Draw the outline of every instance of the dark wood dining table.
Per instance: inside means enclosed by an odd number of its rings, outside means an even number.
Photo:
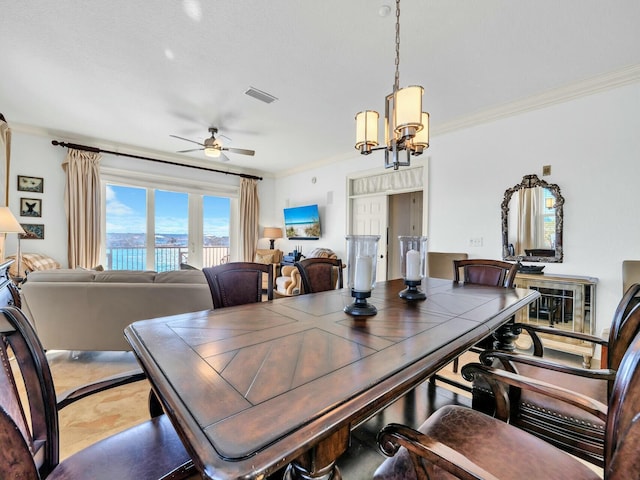
[[[378,283],[369,300],[377,309],[377,315],[368,317],[352,317],[342,311],[353,300],[348,288],[222,309],[196,312],[136,322],[126,328],[125,334],[161,402],[203,477],[213,479],[262,479],[288,464],[285,478],[342,478],[334,462],[349,446],[351,430],[417,386],[453,359],[502,326],[519,310],[535,300],[540,294],[533,290],[467,285],[441,279],[425,278],[422,287],[427,295],[426,301],[406,302],[397,293],[405,287],[401,279]]]

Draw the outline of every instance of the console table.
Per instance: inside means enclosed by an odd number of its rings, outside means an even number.
[[[596,286],[598,279],[593,277],[552,274],[533,274],[517,273],[515,281],[515,285],[520,288],[526,288],[537,290],[541,296],[527,308],[518,313],[518,322],[543,325],[566,330],[594,335],[595,329],[595,318]],[[594,345],[583,341],[541,335],[545,346],[552,349],[582,356],[584,367],[589,369],[594,352]]]

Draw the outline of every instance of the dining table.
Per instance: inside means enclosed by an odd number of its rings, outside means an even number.
[[[378,312],[371,316],[352,316],[343,311],[353,300],[349,288],[283,298],[227,308],[194,312],[134,322],[125,329],[126,337],[159,400],[204,479],[262,479],[285,467],[285,479],[341,479],[336,460],[349,448],[351,433],[356,427],[428,379],[457,356],[510,323],[515,313],[540,297],[536,290],[476,285],[425,277],[420,285],[427,299],[409,302],[397,294],[406,287],[401,279],[376,283],[368,301]]]

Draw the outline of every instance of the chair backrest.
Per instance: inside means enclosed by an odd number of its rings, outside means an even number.
[[[295,263],[300,273],[304,293],[313,293],[336,289],[337,288],[343,288],[343,266],[340,259],[324,258],[307,258]]]
[[[605,434],[605,456],[604,478],[608,480],[619,480],[638,477],[639,465],[638,454],[640,447],[640,336],[636,336],[632,341],[620,364],[609,401]]]
[[[273,269],[271,264],[264,264],[249,262],[232,262],[214,267],[203,268],[203,272],[207,280],[212,296],[214,308],[221,308],[244,304],[262,302],[262,279],[264,274],[268,274],[267,291],[267,300],[273,300]]]
[[[465,260],[454,260],[454,281],[460,282],[460,270],[462,270],[464,283],[497,286],[508,288],[513,288],[518,266],[514,263],[488,259],[469,259]]]
[[[609,334],[609,339],[607,353],[607,366],[611,369],[617,370],[621,360],[634,338],[640,331],[640,282],[630,286],[625,293],[619,303],[614,314]]]
[[[3,364],[0,373],[0,478],[44,478],[59,462],[58,416],[56,402],[56,396],[51,372],[43,349],[32,326],[20,310],[14,307],[0,308],[0,360]]]
[[[468,253],[437,252],[427,252],[428,274],[429,277],[440,278],[454,280],[453,261],[456,260],[464,260],[468,259]]]

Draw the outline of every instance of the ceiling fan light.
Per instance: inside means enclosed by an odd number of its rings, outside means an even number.
[[[212,146],[213,147],[205,147],[204,152],[206,156],[214,158],[220,157],[221,153],[221,150]]]

